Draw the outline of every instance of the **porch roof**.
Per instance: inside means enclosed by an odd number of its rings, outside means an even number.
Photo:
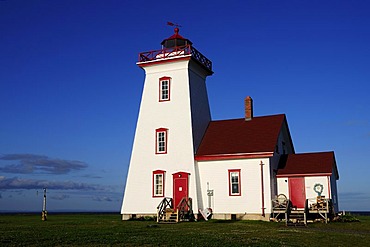
[[[280,158],[279,167],[277,174],[278,177],[293,176],[318,175],[331,175],[333,172],[338,180],[339,179],[339,175],[336,164],[334,152],[330,151],[328,152],[306,153],[284,155]]]

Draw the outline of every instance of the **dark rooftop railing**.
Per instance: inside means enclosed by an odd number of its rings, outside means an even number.
[[[168,58],[172,58],[176,56],[189,55],[190,55],[194,58],[201,64],[207,68],[208,70],[212,71],[212,62],[208,59],[202,54],[200,52],[190,45],[186,45],[184,46],[168,48],[164,48],[160,50],[149,51],[147,52],[143,52],[139,54],[139,62],[145,62]]]

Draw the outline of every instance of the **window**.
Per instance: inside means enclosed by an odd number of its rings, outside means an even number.
[[[161,170],[155,170],[157,171],[153,171],[153,190],[152,188],[153,193],[153,197],[164,197],[164,191],[165,171]]]
[[[169,101],[170,99],[170,82],[171,78],[169,77],[163,77],[159,79],[159,100],[160,102],[165,101]]]
[[[240,169],[233,169],[235,170],[230,170],[228,171],[229,177],[229,195],[232,196],[239,196],[241,195],[240,176]]]
[[[167,139],[168,129],[162,128],[158,128],[160,129],[156,129],[156,154],[166,154],[167,152]]]

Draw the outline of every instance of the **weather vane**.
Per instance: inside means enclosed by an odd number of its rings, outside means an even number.
[[[172,26],[174,26],[178,28],[179,27],[183,27],[180,25],[175,23],[169,22],[167,22],[167,25]]]

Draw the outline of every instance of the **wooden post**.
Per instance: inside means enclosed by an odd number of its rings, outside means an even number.
[[[43,202],[42,217],[42,221],[46,221],[47,219],[46,203],[46,188],[42,189],[44,190]]]
[[[261,193],[262,199],[261,197],[262,201],[262,216],[265,217],[265,212],[264,197],[264,182],[263,167],[264,165],[262,161],[260,162],[261,170]]]

